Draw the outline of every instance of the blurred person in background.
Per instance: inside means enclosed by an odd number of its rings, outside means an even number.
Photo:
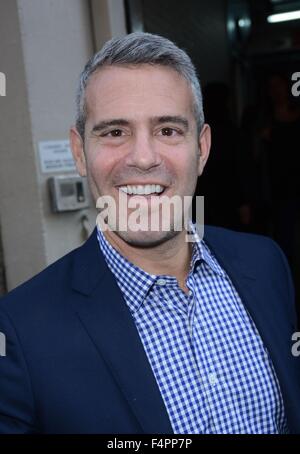
[[[291,265],[294,265],[296,253],[296,229],[297,219],[300,213],[300,141],[300,109],[293,101],[291,94],[290,85],[286,76],[279,74],[272,74],[268,80],[267,87],[269,98],[269,104],[264,126],[261,133],[264,143],[269,172],[270,194],[271,233],[274,238],[280,245],[284,251]]]

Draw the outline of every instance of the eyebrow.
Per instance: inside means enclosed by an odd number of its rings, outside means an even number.
[[[112,126],[127,126],[131,123],[128,120],[120,118],[115,118],[117,119],[105,120],[101,121],[94,125],[91,131],[92,132],[97,132],[101,131],[106,128]]]
[[[151,118],[150,121],[153,124],[173,123],[182,125],[187,131],[189,128],[189,124],[188,120],[184,117],[176,115],[175,116],[169,115],[162,116],[156,116]],[[99,132],[103,130],[108,127],[115,126],[129,126],[131,122],[123,118],[115,118],[117,119],[104,120],[99,122],[93,126],[91,132]]]
[[[177,115],[173,116],[169,115],[165,115],[163,116],[153,117],[151,118],[151,122],[156,124],[167,123],[173,123],[178,124],[182,126],[187,130],[189,129],[189,123],[187,119],[185,117]]]

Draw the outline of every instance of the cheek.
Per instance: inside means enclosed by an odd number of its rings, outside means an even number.
[[[187,181],[192,184],[194,179],[198,177],[198,157],[195,150],[188,149],[188,151],[178,152],[172,156],[172,160],[171,164],[173,169],[174,169],[177,176],[178,180],[184,182],[185,185]]]
[[[112,172],[114,165],[114,160],[110,154],[105,152],[105,150],[94,150],[89,154],[88,165],[88,170],[91,177],[94,180],[98,187],[104,183],[106,179],[108,179]]]

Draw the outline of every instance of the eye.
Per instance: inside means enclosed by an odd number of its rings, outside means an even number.
[[[162,135],[167,136],[173,136],[177,131],[176,132],[173,128],[167,127],[163,128],[161,130]]]
[[[167,137],[174,137],[174,138],[178,136],[183,135],[182,131],[175,129],[171,127],[164,127],[159,131],[159,135],[161,135]]]
[[[115,129],[106,133],[103,133],[102,137],[121,137],[123,132],[121,129]]]

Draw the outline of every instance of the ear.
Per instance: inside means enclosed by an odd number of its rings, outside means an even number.
[[[204,125],[199,136],[199,151],[200,155],[198,167],[198,176],[200,176],[203,172],[203,170],[205,166],[209,156],[211,144],[211,130],[209,125],[208,124],[204,124]]]
[[[70,129],[70,133],[69,135],[71,148],[74,160],[76,164],[77,170],[80,175],[82,177],[87,175],[86,162],[84,151],[84,146],[83,141],[79,133],[76,128],[77,127],[73,127]]]

